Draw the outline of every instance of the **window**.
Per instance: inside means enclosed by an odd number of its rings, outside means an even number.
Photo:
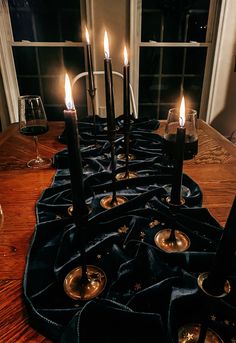
[[[63,119],[64,99],[64,76],[66,71],[72,77],[85,70],[84,49],[84,44],[82,41],[82,29],[81,25],[84,14],[83,2],[75,0],[60,1],[34,0],[8,0],[8,5],[12,29],[12,49],[19,90],[20,95],[31,94],[37,94],[41,95],[49,121]],[[85,78],[76,84],[74,100],[80,116],[87,115]]]
[[[131,10],[137,17],[136,21],[131,22],[131,32],[138,32],[135,40],[133,40],[132,46],[136,60],[133,70],[134,74],[132,83],[136,85],[135,92],[135,97],[138,98],[138,108],[139,116],[164,119],[167,115],[169,108],[175,107],[183,90],[187,101],[187,105],[197,110],[201,118],[205,116],[207,104],[207,98],[209,91],[209,81],[212,65],[215,39],[220,7],[218,0],[186,0],[182,1],[176,0],[171,1],[163,0],[158,1],[150,0],[141,1],[137,0]]]

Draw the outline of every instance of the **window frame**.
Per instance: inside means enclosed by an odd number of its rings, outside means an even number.
[[[209,12],[208,27],[206,37],[206,42],[141,42],[142,0],[130,0],[130,6],[131,19],[130,21],[131,53],[132,57],[131,62],[131,74],[130,78],[133,86],[135,99],[137,109],[139,102],[139,71],[140,49],[147,47],[157,48],[170,47],[197,48],[206,47],[207,49],[202,91],[201,101],[199,113],[199,118],[209,121],[209,113],[208,109],[210,106],[209,94],[213,92],[211,80],[216,75],[212,75],[212,71],[214,71],[213,66],[214,50],[216,55],[218,54],[216,42],[216,32],[222,30],[222,26],[227,24],[219,20],[218,30],[214,30],[215,20],[217,12],[226,6],[226,0],[210,0]],[[217,8],[221,2],[221,9]],[[223,12],[219,12],[221,16]]]
[[[10,14],[8,4],[8,0],[0,0],[0,69],[2,76],[9,114],[10,123],[18,122],[18,104],[19,90],[18,83],[13,54],[13,47],[52,47],[50,48],[59,47],[64,47],[68,48],[73,47],[83,47],[86,54],[86,42],[73,42],[69,41],[61,42],[34,42],[25,40],[23,41],[14,41],[11,22]],[[85,19],[89,13],[86,9],[87,0],[80,0],[81,20],[81,25],[83,28],[83,23]]]

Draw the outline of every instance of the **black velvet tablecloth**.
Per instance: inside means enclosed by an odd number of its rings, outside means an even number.
[[[109,210],[102,209],[99,201],[106,195],[111,193],[111,181],[109,146],[104,132],[98,136],[99,148],[88,147],[93,139],[90,132],[91,124],[88,120],[80,123],[81,149],[84,166],[84,178],[87,202],[92,208],[86,230],[86,245],[87,263],[100,267],[106,273],[107,283],[104,291],[95,299],[88,301],[74,301],[66,295],[63,288],[63,281],[68,272],[81,264],[78,242],[80,238],[80,234],[68,212],[68,208],[72,203],[70,177],[68,167],[67,148],[54,156],[54,164],[57,169],[51,187],[45,189],[36,204],[36,212],[37,222],[34,235],[28,255],[24,279],[24,294],[32,325],[42,333],[56,342],[72,342],[88,343],[92,342],[127,343],[148,342],[171,343],[178,342],[178,331],[184,324],[204,322],[226,342],[231,343],[236,336],[236,326],[235,271],[229,276],[232,284],[232,291],[227,297],[219,299],[206,296],[197,286],[197,278],[199,273],[210,269],[214,260],[215,252],[222,233],[222,229],[206,208],[202,208],[202,193],[198,185],[188,175],[183,175],[183,184],[190,188],[190,195],[186,197],[184,205],[175,212],[171,212],[165,202],[166,191],[163,186],[172,182],[172,168],[165,159],[163,138],[150,132],[159,126],[157,121],[134,121],[131,134],[131,151],[137,158],[130,162],[130,169],[138,172],[139,178],[117,181],[117,194],[128,198],[128,202]],[[177,253],[166,253],[158,249],[154,242],[154,237],[159,230],[174,227],[190,236],[191,244],[187,252]],[[123,136],[121,131],[116,138],[116,153],[122,152]],[[124,161],[117,161],[117,172],[124,170]],[[105,129],[102,121],[97,131]],[[123,123],[121,117],[117,123]]]

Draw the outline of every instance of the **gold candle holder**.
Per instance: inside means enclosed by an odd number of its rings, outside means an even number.
[[[112,195],[108,195],[101,199],[100,204],[103,208],[107,209],[111,209],[117,206],[121,205],[129,200],[126,197],[122,196],[118,196],[116,195],[114,199]]]
[[[67,211],[70,216],[74,215],[73,214],[73,205],[72,205],[68,207]],[[92,211],[92,207],[90,205],[86,205],[88,210],[88,216]]]
[[[117,173],[116,175],[116,179],[118,180],[129,179],[138,177],[138,173],[133,171],[128,171],[128,174],[125,170],[125,172]]]
[[[117,159],[119,160],[126,161],[126,155],[125,153],[121,153],[117,155]],[[129,153],[128,155],[128,159],[129,161],[134,160],[136,159],[135,155]]]
[[[104,289],[106,285],[107,279],[105,274],[103,270],[96,266],[92,265],[87,265],[86,268],[87,279],[85,280],[82,279],[82,267],[80,266],[74,269],[68,273],[64,280],[64,285],[63,283],[65,293],[71,298],[75,300],[81,300],[85,301],[90,300],[98,296]]]
[[[200,335],[201,328],[201,324],[188,324],[181,327],[178,332],[178,343],[198,343]],[[207,328],[206,335],[204,341],[204,343],[224,343],[224,342],[221,338],[215,331],[210,328]]]
[[[179,230],[172,228],[168,228],[161,230],[155,235],[154,240],[154,241],[158,248],[159,248],[164,251],[169,253],[174,252],[181,252],[186,251],[189,247],[191,243],[189,237],[183,232]],[[179,206],[182,206],[185,202],[185,201],[182,197],[181,201],[182,202],[178,205],[171,203],[171,199],[169,196],[164,199],[163,199],[166,203],[170,205],[172,209],[176,210]]]

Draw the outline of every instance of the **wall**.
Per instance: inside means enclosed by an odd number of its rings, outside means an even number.
[[[213,70],[213,75],[215,72],[215,77],[213,77],[211,88],[211,98],[208,116],[208,120],[210,124],[225,136],[228,137],[236,130],[236,71],[235,67],[236,61],[235,57],[236,55],[236,0],[226,0],[223,8],[222,9],[222,17],[223,21],[220,30],[218,38],[217,48]]]
[[[107,29],[109,41],[110,55],[112,63],[113,70],[123,73],[123,56],[124,44],[128,44],[125,38],[129,36],[129,1],[125,0],[114,1],[106,0],[91,0],[92,14],[93,39],[94,55],[94,70],[104,70],[104,33]],[[122,80],[115,76],[113,77],[114,89],[115,109],[116,115],[122,114],[123,103],[122,94]],[[97,97],[97,101],[98,113],[105,116],[104,78],[101,76],[96,77]]]

